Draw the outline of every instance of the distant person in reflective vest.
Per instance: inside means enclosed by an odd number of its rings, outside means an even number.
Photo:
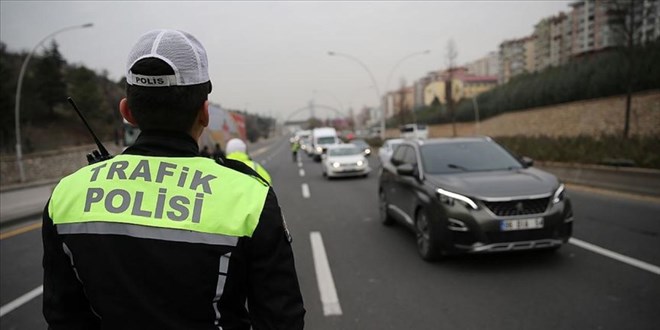
[[[271,178],[269,174],[259,163],[254,161],[248,156],[247,151],[247,146],[242,140],[237,138],[232,138],[234,139],[229,140],[226,146],[226,158],[235,160],[240,161],[244,163],[258,173],[262,178],[268,182],[268,184],[272,184]]]
[[[293,162],[296,162],[297,160],[297,153],[300,148],[300,144],[298,141],[294,141],[291,147],[292,152]]]
[[[305,311],[296,272],[291,239],[273,188],[256,172],[242,162],[228,159],[221,163],[201,155],[198,141],[209,122],[209,94],[212,90],[205,48],[195,37],[181,30],[152,30],[140,37],[130,52],[126,69],[126,96],[118,103],[122,118],[141,129],[136,141],[119,155],[90,164],[63,178],[54,189],[42,216],[43,266],[43,314],[49,330],[93,330],[110,329],[133,330],[303,329]]]

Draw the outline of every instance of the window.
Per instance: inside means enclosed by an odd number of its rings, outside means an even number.
[[[406,146],[406,151],[404,157],[404,163],[408,164],[417,165],[417,159],[415,149],[409,146]]]
[[[458,142],[431,144],[425,145],[420,148],[420,152],[422,156],[422,163],[424,168],[427,173],[434,174],[479,171],[489,171],[515,169],[523,167],[518,160],[517,160],[503,148],[494,142],[482,141],[465,141],[463,142]]]
[[[393,165],[397,166],[403,163],[406,149],[404,145],[400,145],[396,147],[395,148],[393,154],[391,158],[391,161]]]
[[[320,144],[334,144],[335,142],[335,137],[320,137],[318,138],[317,139],[317,143]]]

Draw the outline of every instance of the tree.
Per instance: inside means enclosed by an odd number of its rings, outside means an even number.
[[[447,68],[447,73],[445,87],[445,94],[446,98],[447,108],[451,117],[452,126],[453,132],[453,136],[457,136],[456,125],[456,114],[453,97],[453,72],[455,68],[456,64],[456,60],[458,53],[456,49],[456,45],[453,39],[449,39],[447,45],[446,60]]]
[[[13,111],[15,104],[16,78],[19,75],[17,69],[21,66],[16,55],[8,53],[6,48],[6,44],[0,42],[0,78],[3,82],[0,86],[0,145],[2,145],[2,151],[10,151],[10,147],[14,144],[13,138],[14,132],[14,115]]]
[[[39,96],[46,105],[47,109],[46,118],[42,119],[51,119],[54,117],[56,104],[57,105],[66,101],[66,85],[63,78],[63,71],[66,63],[59,52],[57,43],[53,40],[50,47],[46,49],[45,53],[42,59],[37,63],[36,68],[35,76],[37,83]]]
[[[648,40],[642,40],[642,32],[641,28],[654,11],[656,11],[657,1],[644,2],[633,0],[617,0],[603,3],[608,6],[607,13],[611,18],[610,22],[622,45],[619,49],[622,51],[625,57],[625,75],[624,82],[626,86],[625,118],[623,136],[625,140],[629,137],[629,126],[631,107],[631,102],[637,62],[635,49],[644,42]]]

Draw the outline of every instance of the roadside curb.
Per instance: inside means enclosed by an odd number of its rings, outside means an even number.
[[[7,192],[25,189],[42,186],[55,184],[59,182],[62,178],[55,178],[51,179],[48,179],[30,182],[28,183],[23,183],[15,184],[0,186],[0,192]]]
[[[7,220],[3,220],[0,224],[0,230],[3,230],[14,226],[28,221],[34,219],[34,218],[42,215],[43,209],[41,210],[22,214],[22,215],[11,218]]]

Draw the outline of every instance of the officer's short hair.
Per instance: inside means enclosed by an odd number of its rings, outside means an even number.
[[[126,92],[128,105],[140,129],[144,130],[157,129],[189,132],[195,120],[202,105],[206,101],[211,90],[211,81],[201,84],[182,86],[148,87],[126,84]],[[130,70],[136,74],[149,75],[169,75],[174,74],[173,69],[165,62],[156,58],[144,58],[135,63]]]

